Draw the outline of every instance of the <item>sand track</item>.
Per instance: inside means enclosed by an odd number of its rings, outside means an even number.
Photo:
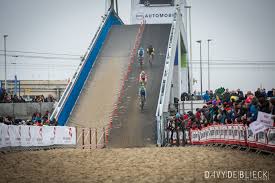
[[[67,150],[58,150],[23,152],[9,153],[0,155],[0,182],[95,182],[221,182],[232,182],[231,179],[220,179],[204,180],[204,171],[219,170],[266,170],[271,172],[269,182],[274,182],[275,162],[271,157],[257,155],[253,153],[242,152],[237,150],[227,150],[219,148],[193,147],[175,148],[142,148],[110,149],[88,150],[71,149]]]

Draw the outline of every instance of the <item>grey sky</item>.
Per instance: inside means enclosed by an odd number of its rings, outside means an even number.
[[[99,24],[100,19],[104,12],[105,4],[103,0],[33,0],[0,0],[0,49],[3,50],[3,35],[8,33],[7,46],[7,50],[13,50],[41,52],[66,53],[80,55],[84,54]],[[211,43],[210,60],[272,61],[275,62],[275,54],[274,50],[275,46],[275,0],[188,0],[192,7],[192,28],[193,50],[193,60],[199,60],[199,46],[194,42],[199,39],[203,39],[202,50],[203,60],[207,60],[207,44],[206,40],[210,38],[215,40]],[[274,75],[275,65],[266,67],[259,64],[245,67],[241,66],[230,68],[226,67],[233,67],[227,64],[222,66],[214,65],[211,71],[212,86],[217,87],[222,85],[233,89],[240,87],[246,90],[255,88],[262,85],[268,89],[275,86],[275,81],[271,79]],[[16,57],[8,57],[8,78],[11,79],[16,72],[19,79],[64,79],[69,78],[74,71],[78,61],[76,56],[74,60],[62,60]],[[119,0],[119,7],[120,15],[125,23],[129,23],[130,17],[130,0]],[[4,57],[0,55],[0,79],[4,79]],[[203,88],[206,89],[207,85],[206,79],[207,73],[203,69],[204,83]],[[199,80],[198,70],[195,66],[194,73],[195,78]],[[247,82],[246,78],[250,78],[251,82]],[[194,87],[196,88],[200,87],[198,83]]]
[[[268,88],[275,87],[275,82],[273,78],[275,77],[275,65],[266,67],[261,64],[261,61],[271,61],[275,62],[275,54],[274,50],[275,46],[275,0],[191,0],[192,10],[193,60],[199,60],[199,45],[195,41],[199,39],[203,40],[202,47],[202,58],[207,61],[207,39],[215,39],[210,45],[210,60],[235,60],[239,62],[257,61],[260,64],[234,67],[237,64],[228,65],[218,68],[216,67],[211,70],[212,86],[216,87],[223,86],[233,89],[240,87],[248,90],[262,86]],[[203,70],[204,83],[203,88],[207,89],[207,75],[206,70]],[[195,72],[196,79],[199,79],[198,68]],[[199,88],[199,83],[195,86]]]
[[[275,54],[274,50],[275,44],[275,0],[207,0],[192,0],[193,7],[193,31],[194,39],[201,39],[205,40],[211,38],[215,39],[212,46],[214,51],[213,55],[215,59],[238,59],[261,60],[275,60]],[[205,51],[202,55],[207,56],[207,46],[206,41],[204,41]],[[199,53],[194,52],[195,59],[198,59]]]

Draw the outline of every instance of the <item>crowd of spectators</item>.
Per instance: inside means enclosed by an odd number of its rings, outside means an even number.
[[[26,125],[43,126],[55,126],[57,125],[57,121],[54,119],[55,120],[50,120],[50,115],[49,111],[45,111],[47,112],[43,115],[41,113],[37,112],[35,112],[30,120],[24,120],[15,118],[10,116],[2,117],[0,115],[0,123],[3,123],[7,125]]]
[[[14,95],[10,93],[7,92],[4,88],[0,88],[0,103],[17,103],[34,102],[55,102],[56,100],[52,95],[48,95],[48,97],[44,97],[43,95],[33,96],[26,96],[26,97]]]
[[[204,93],[201,96],[200,92],[197,92],[196,90],[191,94],[189,94],[185,92],[181,94],[181,101],[196,100],[211,100],[217,97],[215,96],[218,95],[220,96],[223,93],[225,89],[221,87],[213,92],[213,90],[208,90]],[[256,92],[253,94],[258,97],[260,96],[258,95],[262,95],[268,97],[274,97],[275,95],[275,90],[274,88],[268,91],[267,92],[264,88],[262,89],[258,88]],[[229,96],[229,94],[237,95],[242,98],[243,97],[244,97],[243,91],[242,91],[239,89],[238,89],[235,91],[230,91],[230,93],[228,89],[226,89],[226,95]],[[249,93],[253,93],[250,91],[246,92]]]
[[[170,107],[170,114],[167,125],[167,130],[172,131],[171,135],[170,140],[172,140],[173,133],[178,133],[181,129],[183,133],[187,129],[200,129],[206,126],[217,124],[243,124],[249,126],[249,124],[257,119],[258,111],[259,111],[275,115],[275,88],[267,92],[263,89],[258,88],[253,94],[250,90],[245,95],[239,88],[235,91],[229,91],[228,89],[220,88],[215,91],[215,93],[206,91],[202,98],[206,102],[202,108],[197,108],[195,113],[189,111],[186,113],[180,114],[178,110],[178,104]],[[275,123],[275,117],[274,120]]]

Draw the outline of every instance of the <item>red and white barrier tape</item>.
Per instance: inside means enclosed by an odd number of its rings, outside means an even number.
[[[268,128],[270,129],[263,131],[265,132],[260,132],[255,135],[254,136],[252,132],[248,127],[241,124],[229,124],[225,125],[214,125],[202,128],[201,130],[197,129],[193,130],[191,128],[190,133],[190,138],[191,144],[209,144],[213,143],[228,144],[240,145],[248,147],[255,148],[260,150],[264,150],[272,152],[275,152],[275,141],[274,136],[275,132],[275,128]]]

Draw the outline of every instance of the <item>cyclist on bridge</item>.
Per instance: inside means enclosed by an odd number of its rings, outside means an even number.
[[[144,99],[144,104],[146,100],[146,89],[144,84],[142,83],[139,88],[139,94],[141,101]]]
[[[143,47],[140,47],[137,54],[138,60],[142,66],[142,64],[144,56],[144,51]]]
[[[148,45],[150,46],[147,48],[147,53],[150,57],[151,56],[155,55],[155,50],[153,46],[152,45]]]
[[[140,85],[144,84],[145,86],[147,83],[147,76],[145,72],[146,71],[141,71],[140,75],[139,76],[139,81]]]
[[[151,62],[155,53],[155,51],[152,45],[149,45],[148,49],[147,47],[147,53],[149,56],[150,57],[149,62]]]

